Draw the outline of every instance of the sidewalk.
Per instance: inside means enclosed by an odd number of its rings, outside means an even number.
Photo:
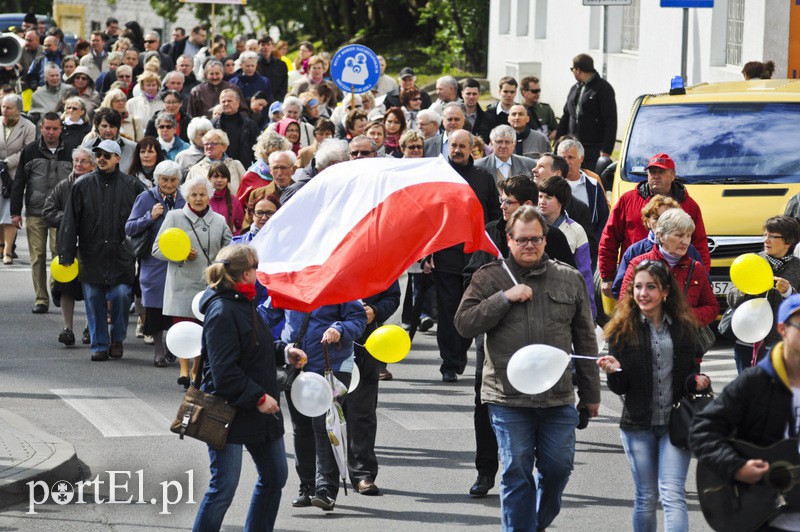
[[[81,466],[77,458],[73,445],[38,429],[21,417],[6,410],[0,408],[0,507],[26,499],[28,491],[27,482],[42,480],[49,485],[58,480],[74,480],[79,473]]]

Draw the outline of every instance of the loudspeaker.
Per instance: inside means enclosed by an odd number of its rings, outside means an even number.
[[[0,35],[0,66],[8,66],[16,64],[21,58],[24,42],[13,33],[4,33]]]

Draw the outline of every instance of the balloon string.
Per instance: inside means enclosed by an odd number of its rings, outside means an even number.
[[[570,356],[573,358],[587,359],[592,360],[597,360],[601,357],[597,357],[581,355],[571,354]],[[614,371],[618,372],[622,371],[622,368],[619,368]]]

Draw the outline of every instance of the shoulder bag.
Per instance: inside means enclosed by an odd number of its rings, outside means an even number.
[[[144,259],[151,256],[153,244],[155,240],[156,235],[151,226],[149,227],[137,235],[125,237],[125,245],[130,252],[138,259]],[[158,200],[150,189],[150,193],[158,202]]]
[[[716,341],[716,336],[712,329],[707,324],[706,326],[698,328],[696,343],[701,353],[704,354],[710,350],[714,345]],[[696,261],[692,259],[683,293],[684,297],[688,294],[688,290],[690,285],[694,266]]]
[[[714,393],[710,384],[707,389],[698,394],[689,394],[688,389],[688,380],[694,378],[694,375],[690,375],[684,385],[684,390],[685,396],[673,405],[669,420],[669,435],[672,445],[681,449],[689,450],[688,439],[691,426],[696,413],[701,411],[714,400]]]

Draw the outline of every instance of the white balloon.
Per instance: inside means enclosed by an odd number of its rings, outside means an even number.
[[[179,358],[189,359],[194,358],[200,355],[202,338],[202,326],[193,322],[179,322],[171,327],[168,331],[166,337],[166,345],[170,352]]]
[[[204,321],[204,314],[201,312],[199,307],[201,298],[205,292],[201,291],[196,294],[193,299],[191,304],[191,308],[194,315],[200,322]]]
[[[598,348],[598,353],[604,350],[606,346],[606,343],[603,328],[598,325],[596,325],[595,331]]]
[[[510,359],[507,368],[507,376],[512,386],[521,393],[530,394],[540,394],[552,388],[561,378],[570,361],[569,355],[562,350],[552,346],[541,344],[532,344],[519,349]]]
[[[326,413],[332,404],[333,396],[331,386],[324,377],[318,374],[310,372],[301,372],[294,381],[291,388],[291,396],[292,402],[297,410],[302,414],[308,417],[317,417]]]
[[[740,341],[747,343],[755,343],[765,338],[769,333],[773,325],[774,315],[769,301],[765,298],[755,298],[747,301],[740,305],[734,312],[731,322],[731,327],[734,334]]]
[[[356,389],[360,382],[360,371],[357,364],[354,363],[351,378],[350,384],[348,388],[348,393],[352,393]]]

